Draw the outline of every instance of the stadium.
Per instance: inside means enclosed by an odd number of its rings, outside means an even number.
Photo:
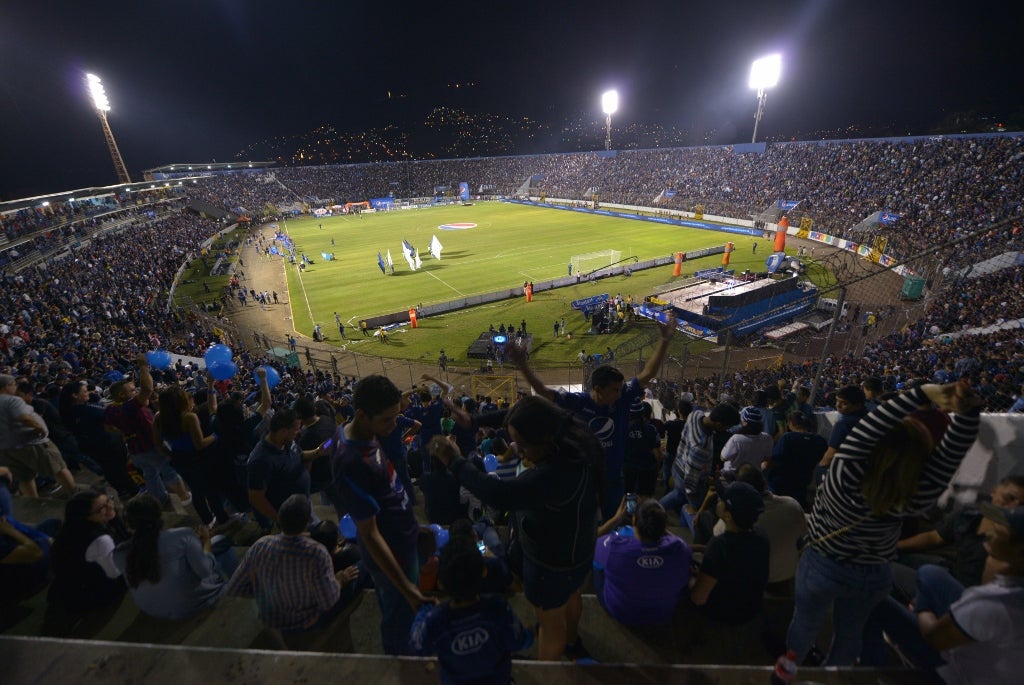
[[[448,383],[462,396],[505,406],[529,391],[530,382],[503,354],[496,335],[529,335],[531,363],[545,384],[586,390],[595,364],[610,363],[630,378],[656,354],[670,310],[679,322],[649,392],[649,401],[669,413],[685,393],[695,405],[750,404],[763,388],[807,388],[827,438],[838,391],[877,378],[884,393],[964,378],[983,403],[983,432],[947,493],[947,503],[967,501],[1020,471],[1021,397],[1024,380],[1022,216],[1024,133],[1003,133],[590,152],[307,167],[209,164],[200,172],[179,163],[149,170],[144,182],[72,190],[0,204],[2,373],[27,382],[30,394],[59,401],[64,386],[81,380],[97,400],[132,373],[139,354],[168,351],[173,363],[149,357],[160,384],[198,387],[211,344],[227,345],[234,356],[213,378],[243,396],[257,392],[256,367],[276,369],[273,401],[283,407],[305,396],[342,401],[365,375],[384,374],[405,391],[424,383]],[[197,618],[163,621],[138,611],[129,595],[92,631],[65,636],[163,647],[123,647],[95,669],[131,669],[131,660],[210,673],[212,657],[170,648],[286,649],[368,655],[352,672],[396,682],[434,682],[427,660],[386,660],[376,632],[355,625],[380,620],[372,599],[357,605],[333,630],[304,643],[261,628],[250,603],[230,597]],[[792,603],[775,597],[754,620],[707,634],[698,651],[678,646],[674,629],[651,636],[618,625],[587,592],[581,634],[604,665],[596,677],[680,677],[680,664],[719,682],[744,682],[731,667],[748,663],[763,681],[779,652]],[[47,593],[35,586],[0,623],[4,637],[41,635]],[[184,498],[174,496],[166,516],[179,526],[199,520]],[[231,532],[238,548],[250,547],[263,531],[241,518]],[[49,498],[37,507],[21,496],[14,501],[20,518],[38,522]],[[58,658],[65,644],[42,641],[32,648],[43,664]],[[808,671],[823,682],[860,682],[854,671]],[[550,682],[540,671],[516,662],[520,682]],[[892,682],[920,682],[893,656]],[[509,593],[516,613],[532,616],[522,591]],[[67,462],[78,456],[87,483],[90,456],[68,446]],[[79,662],[91,653],[89,643],[68,643]],[[315,509],[335,521],[335,509],[319,502]],[[249,673],[237,663],[223,680]],[[23,643],[4,641],[9,654]]]

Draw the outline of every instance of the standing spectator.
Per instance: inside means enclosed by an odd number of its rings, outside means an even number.
[[[408,654],[408,637],[415,611],[427,601],[418,589],[419,565],[417,542],[419,528],[407,495],[393,467],[384,454],[378,439],[394,431],[401,404],[402,392],[386,377],[371,374],[356,385],[353,401],[356,416],[335,433],[332,460],[336,485],[357,526],[361,556],[373,580],[381,610],[381,637],[385,654]]]
[[[159,409],[153,420],[154,443],[160,453],[172,460],[177,469],[185,475],[191,485],[193,493],[193,503],[203,524],[213,528],[218,516],[223,523],[228,518],[223,506],[223,494],[212,490],[207,457],[202,451],[216,441],[216,435],[204,436],[193,397],[178,385],[170,385],[159,394]],[[212,408],[216,412],[216,390],[210,396]]]
[[[753,407],[745,407],[740,413],[740,429],[727,440],[721,452],[722,470],[722,475],[729,481],[735,478],[737,470],[745,464],[749,464],[760,469],[762,463],[768,459],[772,452],[773,445],[771,436],[763,430],[763,425],[761,421],[762,414]]]
[[[39,475],[55,477],[69,497],[76,491],[76,484],[57,447],[51,440],[45,423],[32,407],[16,394],[17,383],[14,377],[3,373],[0,377],[0,464],[8,466],[17,480],[21,494],[28,497],[39,497],[34,478]]]
[[[645,405],[649,408],[649,404],[638,399],[630,407],[629,422],[623,466],[624,488],[626,492],[635,493],[648,497],[653,496],[657,479],[658,467],[663,459],[660,437],[655,427],[646,417]]]
[[[703,503],[707,494],[713,469],[713,440],[716,432],[723,432],[740,422],[739,410],[729,404],[718,404],[709,413],[694,409],[688,416],[673,464],[672,473],[675,483],[674,489],[661,498],[661,505],[668,510],[681,510],[681,516],[689,528],[693,529],[692,518]]]
[[[667,352],[669,342],[676,329],[676,318],[670,313],[664,324],[660,324],[660,342],[643,369],[635,378],[626,382],[622,373],[612,366],[600,365],[590,375],[590,392],[572,392],[556,391],[546,386],[528,365],[526,349],[519,345],[508,346],[509,357],[517,366],[537,394],[571,412],[589,427],[605,449],[605,491],[601,493],[604,518],[611,518],[624,492],[623,469],[629,420],[629,408],[636,399],[643,400],[644,388],[657,374]]]
[[[864,626],[872,610],[888,595],[892,582],[890,560],[894,558],[902,519],[932,507],[951,479],[978,432],[980,398],[963,382],[944,385],[927,384],[887,401],[862,419],[856,431],[850,433],[841,445],[816,498],[809,522],[809,540],[798,565],[795,612],[787,636],[787,648],[795,653],[799,664],[807,656],[830,607],[833,615],[833,642],[826,660],[829,665],[850,665],[860,655]],[[919,407],[933,402],[939,410],[918,411]],[[951,425],[945,411],[955,411]]]
[[[836,394],[835,405],[839,418],[833,426],[828,442],[828,447],[820,462],[815,474],[815,482],[820,483],[837,451],[847,436],[863,417],[868,413],[865,407],[865,395],[862,389],[854,385],[849,385],[840,389]]]
[[[295,441],[302,426],[294,410],[286,408],[276,412],[270,421],[269,432],[250,453],[247,464],[249,501],[252,508],[270,522],[276,522],[278,518],[278,509],[291,494],[310,495],[310,477],[307,464],[323,453],[320,447],[303,452]]]
[[[109,390],[113,403],[106,407],[104,421],[106,430],[120,434],[127,447],[132,464],[141,471],[149,494],[155,497],[166,507],[170,506],[168,488],[177,494],[183,506],[189,506],[192,501],[191,493],[178,473],[170,464],[165,456],[158,451],[154,441],[153,424],[154,415],[149,406],[154,389],[153,379],[144,353],[139,353],[136,359],[140,384],[138,388],[132,380],[121,380],[112,384]]]
[[[529,396],[516,403],[507,416],[508,429],[521,455],[534,466],[511,481],[493,478],[481,472],[463,457],[450,441],[437,437],[431,444],[433,453],[455,474],[461,484],[488,505],[515,512],[518,547],[521,552],[523,586],[526,598],[534,607],[540,627],[538,658],[542,660],[559,660],[564,654],[573,660],[589,656],[579,639],[578,627],[582,609],[580,587],[589,572],[593,559],[599,486],[601,449],[593,434],[569,413],[540,396]]]
[[[789,413],[788,420],[789,429],[774,446],[765,473],[771,491],[777,495],[793,497],[806,511],[810,511],[809,500],[809,492],[815,468],[819,463],[828,448],[826,440],[813,431],[815,426],[802,411]]]

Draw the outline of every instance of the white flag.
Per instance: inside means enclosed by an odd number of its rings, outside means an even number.
[[[430,254],[440,261],[441,258],[441,254],[443,247],[439,240],[437,239],[436,235],[432,235],[432,238],[428,249]]]

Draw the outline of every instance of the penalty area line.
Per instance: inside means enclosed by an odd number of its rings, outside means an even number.
[[[461,296],[465,297],[466,295],[456,288],[452,286],[448,283],[442,279],[433,274],[432,272],[428,271],[427,274],[437,280],[444,285],[460,295]]]

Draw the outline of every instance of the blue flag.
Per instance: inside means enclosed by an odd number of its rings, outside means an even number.
[[[378,250],[378,265],[382,273],[386,275],[386,269],[385,265],[384,260],[380,252]]]

